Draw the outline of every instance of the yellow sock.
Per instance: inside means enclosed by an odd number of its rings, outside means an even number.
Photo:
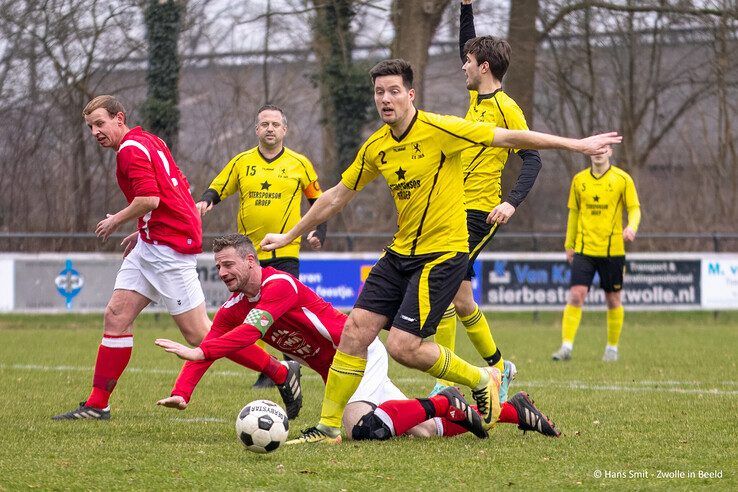
[[[460,384],[475,389],[480,385],[480,381],[483,376],[480,368],[473,366],[459,357],[446,347],[439,345],[440,353],[439,359],[425,372],[439,379],[443,378],[449,381],[453,384]]]
[[[480,355],[486,360],[489,365],[496,367],[502,372],[504,372],[504,362],[493,338],[486,318],[476,305],[474,310],[468,317],[460,317],[461,322],[465,326],[468,337]]]
[[[438,345],[446,347],[452,351],[455,351],[456,331],[456,311],[454,306],[451,304],[444,314],[437,328],[434,340]],[[437,382],[442,385],[447,386],[453,385],[453,383],[449,381],[438,378]]]
[[[608,346],[617,347],[622,329],[624,318],[624,309],[622,305],[613,309],[608,309],[607,314],[607,332]]]
[[[567,304],[564,310],[562,320],[562,340],[563,344],[573,345],[574,340],[581,320],[582,312],[582,308]]]
[[[344,409],[348,401],[356,390],[364,374],[367,362],[364,358],[352,356],[337,350],[330,368],[326,383],[321,412],[320,424],[330,427],[340,429]]]

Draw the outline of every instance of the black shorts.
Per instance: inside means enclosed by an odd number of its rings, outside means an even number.
[[[625,267],[625,256],[603,257],[595,257],[575,253],[571,269],[571,277],[570,286],[583,285],[589,288],[592,283],[595,273],[599,273],[600,283],[600,287],[606,292],[619,292],[622,288],[624,271]]]
[[[499,228],[498,224],[491,225],[485,222],[490,212],[486,212],[475,210],[467,210],[467,227],[469,238],[469,259],[466,274],[464,280],[470,280],[475,277],[474,268],[474,263],[477,257],[484,248],[492,239]]]
[[[283,258],[277,258],[265,260],[260,260],[259,262],[262,267],[271,267],[281,271],[286,272],[299,279],[299,261],[297,258],[289,257],[285,257]]]
[[[437,253],[415,256],[402,256],[388,250],[371,269],[354,307],[385,316],[389,319],[386,329],[392,326],[420,337],[424,338],[434,335],[441,317],[452,301],[463,279],[468,264],[468,254],[456,252]]]

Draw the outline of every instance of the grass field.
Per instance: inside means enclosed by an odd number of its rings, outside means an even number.
[[[553,363],[549,354],[559,346],[559,314],[495,314],[491,325],[504,354],[516,362],[520,371],[511,391],[527,390],[565,433],[559,440],[519,431],[515,426],[500,424],[487,441],[465,435],[450,439],[398,439],[388,442],[281,448],[268,456],[249,453],[235,440],[234,419],[240,407],[257,398],[280,399],[276,390],[251,391],[255,375],[229,361],[218,361],[204,378],[186,412],[156,407],[155,400],[168,394],[181,362],[152,345],[157,336],[181,339],[169,317],[146,316],[137,324],[134,355],[112,399],[113,419],[108,422],[52,422],[49,416],[72,408],[88,394],[100,331],[101,315],[0,315],[0,375],[2,438],[0,453],[0,489],[216,490],[474,490],[498,488],[560,489],[564,488],[693,489],[707,486],[737,491],[738,341],[738,313],[668,313],[626,314],[619,362],[607,365],[600,360],[605,342],[604,313],[585,313],[571,362]],[[291,423],[291,434],[316,422],[324,386],[316,374],[304,370],[305,405],[299,418]],[[425,395],[434,384],[430,377],[392,364],[391,376],[408,395]],[[477,361],[464,334],[460,334],[457,353]]]

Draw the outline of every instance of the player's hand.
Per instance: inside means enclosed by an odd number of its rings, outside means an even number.
[[[214,205],[213,203],[209,203],[205,201],[201,201],[196,203],[196,207],[199,212],[201,216],[203,216],[212,209]]]
[[[567,249],[566,252],[566,258],[568,263],[571,264],[573,263],[574,255],[575,254],[574,249]]]
[[[616,132],[609,132],[607,133],[599,134],[584,138],[579,140],[580,148],[578,149],[581,153],[589,155],[598,155],[607,153],[610,149],[611,145],[620,143],[622,141],[622,137]]]
[[[115,215],[110,214],[106,214],[106,218],[99,222],[96,227],[95,233],[97,237],[102,238],[103,242],[107,241],[110,235],[116,231],[120,225]]]
[[[623,239],[628,242],[631,242],[635,240],[636,234],[635,230],[632,227],[628,226],[623,229]]]
[[[507,202],[503,202],[494,208],[485,221],[489,224],[506,224],[515,212],[516,208]]]
[[[157,401],[157,405],[158,405],[170,408],[174,408],[180,410],[184,410],[187,408],[188,404],[182,396],[174,395],[169,397],[161,399]]]
[[[286,234],[267,233],[259,245],[263,251],[271,251],[287,246],[290,242]]]
[[[138,240],[139,234],[138,230],[123,239],[120,245],[124,247],[123,257],[126,257],[136,245]]]
[[[177,342],[167,339],[156,339],[155,344],[163,348],[167,352],[175,354],[181,359],[193,361],[204,360],[204,352],[199,348],[191,348]]]
[[[321,248],[322,247],[322,243],[319,238],[316,230],[312,230],[307,236],[307,240],[310,246],[313,250],[317,250]]]

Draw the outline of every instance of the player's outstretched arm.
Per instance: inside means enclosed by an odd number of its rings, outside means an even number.
[[[314,229],[317,225],[325,222],[342,210],[344,206],[353,199],[358,192],[350,189],[340,182],[325,192],[319,197],[302,218],[294,227],[284,234],[278,234],[270,233],[265,236],[260,245],[263,251],[272,251],[290,244],[294,239]]]
[[[622,142],[622,137],[616,132],[610,132],[579,139],[568,138],[539,132],[523,130],[510,130],[502,128],[496,128],[493,140],[493,146],[507,148],[540,149],[561,149],[574,151],[589,155],[597,155],[606,153],[610,146]]]
[[[203,351],[199,347],[191,348],[174,341],[167,339],[156,339],[155,344],[163,348],[167,352],[172,353],[185,360],[197,361],[198,360],[204,360],[205,358]]]

